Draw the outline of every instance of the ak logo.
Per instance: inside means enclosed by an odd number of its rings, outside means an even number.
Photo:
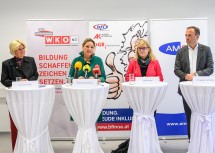
[[[171,42],[169,43],[163,44],[163,45],[159,47],[159,51],[165,54],[174,55],[176,55],[178,50],[181,48],[181,42]]]

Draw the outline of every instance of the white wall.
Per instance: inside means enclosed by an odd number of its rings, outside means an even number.
[[[98,20],[110,20],[121,19],[125,20],[134,19],[153,19],[180,18],[195,18],[208,17],[208,44],[211,48],[214,56],[215,56],[215,11],[214,7],[215,5],[215,1],[209,0],[182,0],[178,1],[170,0],[131,0],[93,0],[89,1],[73,0],[65,0],[57,1],[49,0],[45,1],[40,0],[34,1],[27,1],[22,0],[16,1],[6,1],[4,0],[4,4],[0,4],[0,36],[1,40],[0,47],[0,74],[1,72],[1,65],[2,61],[11,57],[9,53],[8,45],[11,40],[20,38],[26,42],[26,19],[75,19]],[[7,108],[5,103],[0,102],[0,118],[1,122],[0,127],[0,131],[5,131],[9,126]],[[4,87],[0,84],[0,97],[4,97]]]

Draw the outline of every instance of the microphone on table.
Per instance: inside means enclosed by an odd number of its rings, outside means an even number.
[[[90,72],[91,71],[90,62],[86,62],[84,66],[83,65],[83,70],[85,73],[84,78],[87,78],[88,72]]]
[[[98,79],[98,76],[101,75],[100,67],[97,63],[93,69],[93,73],[95,77],[95,79]]]
[[[77,61],[74,66],[75,69],[74,78],[75,79],[79,78],[78,77],[78,72],[82,67],[82,63],[79,61]]]

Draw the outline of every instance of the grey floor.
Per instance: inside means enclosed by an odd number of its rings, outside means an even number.
[[[163,153],[187,153],[188,143],[187,139],[172,139],[170,140],[160,140],[161,150],[162,148]],[[56,141],[52,141],[52,145],[55,153],[72,153],[72,150],[74,145],[74,141],[58,141],[54,140]],[[11,148],[10,137],[10,133],[0,133],[0,153],[12,153]],[[99,141],[101,147],[104,152],[105,153],[111,153],[111,149],[112,150],[116,149],[118,145],[124,141],[125,140],[110,140],[106,141]]]

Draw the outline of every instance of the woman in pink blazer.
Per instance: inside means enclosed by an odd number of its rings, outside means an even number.
[[[129,81],[129,74],[134,74],[134,77],[142,77],[146,76],[147,77],[154,76],[158,76],[161,82],[162,80],[163,82],[163,77],[160,65],[158,61],[155,57],[147,41],[142,39],[138,39],[135,46],[136,54],[135,52],[136,57],[131,59],[126,73],[125,80],[128,81]]]

